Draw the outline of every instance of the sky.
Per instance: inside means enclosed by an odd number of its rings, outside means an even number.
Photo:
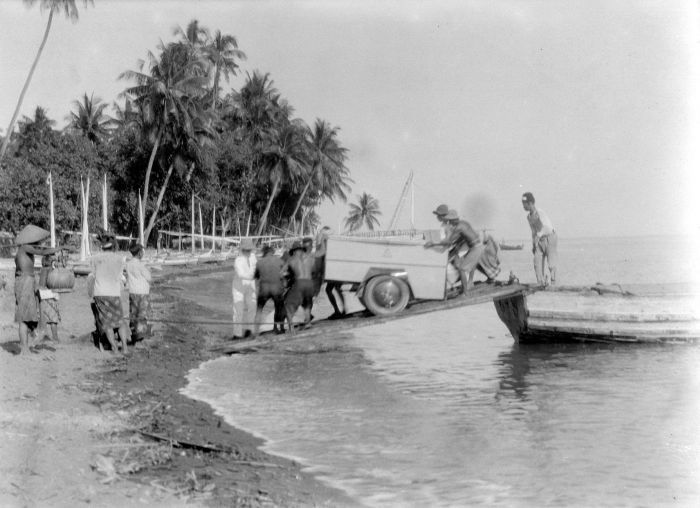
[[[246,56],[239,76],[224,87],[239,88],[246,72],[263,71],[295,109],[295,115],[311,125],[319,117],[340,128],[339,139],[349,151],[347,165],[354,181],[349,203],[365,192],[379,199],[381,227],[387,228],[411,171],[414,188],[405,201],[396,227],[434,228],[438,225],[431,212],[439,203],[447,203],[477,228],[489,228],[497,238],[528,239],[529,229],[520,200],[523,192],[531,191],[562,237],[621,236],[676,234],[700,235],[700,183],[698,178],[700,115],[700,9],[695,1],[577,0],[368,1],[98,0],[86,8],[77,0],[81,15],[77,24],[57,16],[20,113],[29,116],[40,105],[62,127],[74,101],[87,92],[111,103],[129,83],[116,78],[159,44],[174,40],[173,29],[195,19],[210,30],[235,35]],[[6,129],[44,31],[48,13],[17,0],[0,0],[0,129]],[[336,230],[348,211],[348,203],[338,202],[320,207],[321,220]]]

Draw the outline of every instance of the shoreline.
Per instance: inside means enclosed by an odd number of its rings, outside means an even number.
[[[8,459],[0,470],[6,479],[0,487],[0,503],[10,506],[74,506],[82,503],[100,506],[121,506],[139,501],[152,506],[306,506],[360,506],[343,492],[318,480],[297,462],[262,451],[263,439],[226,423],[209,405],[179,393],[187,384],[186,374],[204,362],[221,356],[208,348],[228,342],[221,335],[192,324],[167,324],[168,317],[177,316],[180,323],[202,313],[203,307],[178,296],[178,288],[172,286],[178,279],[227,270],[226,264],[207,267],[171,268],[156,277],[152,289],[152,318],[167,321],[153,324],[153,336],[130,348],[130,357],[102,355],[93,345],[90,333],[94,327],[85,290],[85,278],[78,278],[73,292],[62,296],[59,334],[62,343],[41,342],[26,358],[13,354],[16,343],[16,324],[7,322],[15,308],[11,287],[5,289],[2,295],[2,414],[0,432],[22,434],[27,425],[26,406],[42,399],[31,418],[32,431],[24,442],[0,444],[0,452]],[[34,449],[46,438],[45,425],[36,424],[55,414],[60,423],[40,450]],[[47,475],[61,477],[38,498],[29,494]],[[25,472],[21,466],[27,456],[36,457],[36,467]],[[89,429],[74,420],[76,412],[90,421]],[[51,374],[37,373],[36,367],[51,368]],[[60,411],[52,405],[63,395]],[[70,473],[70,466],[79,471],[79,476]],[[29,394],[33,382],[37,390]]]

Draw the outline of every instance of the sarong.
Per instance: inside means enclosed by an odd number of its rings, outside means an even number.
[[[53,298],[49,299],[44,299],[40,300],[40,307],[41,311],[42,321],[47,324],[56,323],[56,324],[61,322],[61,318],[60,314],[59,303],[57,299]]]
[[[94,301],[96,312],[95,320],[99,330],[103,332],[120,327],[123,316],[122,306],[120,297],[95,296]]]
[[[473,247],[471,247],[464,257],[456,256],[454,260],[454,265],[459,269],[468,274],[476,268],[484,250],[484,245],[481,242]]]
[[[268,300],[272,299],[274,303],[274,323],[282,323],[285,317],[284,304],[284,291],[281,284],[270,284],[261,282],[257,298],[257,308],[258,312],[262,312]]]
[[[295,281],[294,285],[287,294],[285,300],[285,305],[288,316],[293,316],[296,312],[300,305],[305,309],[311,308],[313,303],[314,289],[314,282],[310,279],[299,279]]]
[[[33,275],[23,274],[15,277],[15,297],[16,301],[15,322],[30,322],[34,323],[38,322],[40,317],[39,308],[39,302],[36,293],[36,283]]]
[[[485,247],[478,263],[477,269],[489,279],[495,279],[500,272],[500,262],[498,258],[498,252],[497,247],[493,241],[485,242]]]
[[[136,337],[147,334],[147,322],[150,312],[150,301],[149,294],[139,294],[129,293],[129,313],[130,325],[132,336]]]

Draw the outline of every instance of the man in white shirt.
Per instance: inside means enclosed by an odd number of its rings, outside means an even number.
[[[94,289],[93,296],[96,313],[96,318],[99,328],[105,335],[110,345],[113,354],[117,351],[114,330],[119,328],[119,336],[122,343],[122,354],[127,355],[127,342],[131,336],[128,323],[128,316],[124,315],[121,297],[122,288],[125,282],[125,274],[126,257],[124,253],[115,252],[116,244],[114,237],[107,236],[102,239],[102,253],[92,256],[90,260],[91,271],[94,276]]]
[[[532,250],[534,257],[534,267],[538,285],[546,285],[550,282],[553,286],[556,282],[556,267],[558,258],[557,247],[557,235],[551,221],[547,215],[542,209],[535,206],[535,199],[532,193],[527,192],[522,195],[522,203],[524,210],[528,212],[527,218],[532,232]],[[548,265],[549,273],[549,281],[545,273],[545,266]]]
[[[256,281],[255,277],[257,260],[253,252],[254,246],[251,239],[246,238],[241,241],[238,255],[234,262],[234,273],[232,289],[233,301],[233,339],[239,339],[251,334],[254,329],[256,309]]]

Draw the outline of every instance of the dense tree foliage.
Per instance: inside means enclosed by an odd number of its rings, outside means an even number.
[[[59,229],[77,230],[79,226],[80,178],[91,177],[91,227],[100,224],[100,184],[105,174],[109,185],[110,227],[119,234],[136,236],[138,228],[138,200],[141,195],[146,222],[146,239],[154,243],[153,229],[189,230],[192,195],[204,215],[207,232],[211,232],[211,215],[216,210],[217,234],[221,234],[221,223],[228,234],[278,234],[282,231],[305,232],[319,224],[315,210],[324,200],[346,199],[351,179],[345,164],[347,152],[339,140],[339,128],[317,118],[312,129],[294,114],[294,109],[276,88],[269,74],[256,71],[247,73],[239,90],[222,91],[222,84],[239,71],[239,62],[246,58],[234,36],[210,31],[193,19],[185,29],[177,28],[174,42],[160,44],[155,53],[149,52],[136,70],[125,70],[120,76],[126,85],[112,119],[105,118],[106,103],[85,94],[74,102],[69,126],[60,133],[42,108],[38,108],[34,117],[21,120],[19,131],[13,135],[0,173],[2,202],[0,210],[0,229],[17,230],[30,221],[46,227],[48,220],[46,177],[51,170],[57,198],[57,222]]]

